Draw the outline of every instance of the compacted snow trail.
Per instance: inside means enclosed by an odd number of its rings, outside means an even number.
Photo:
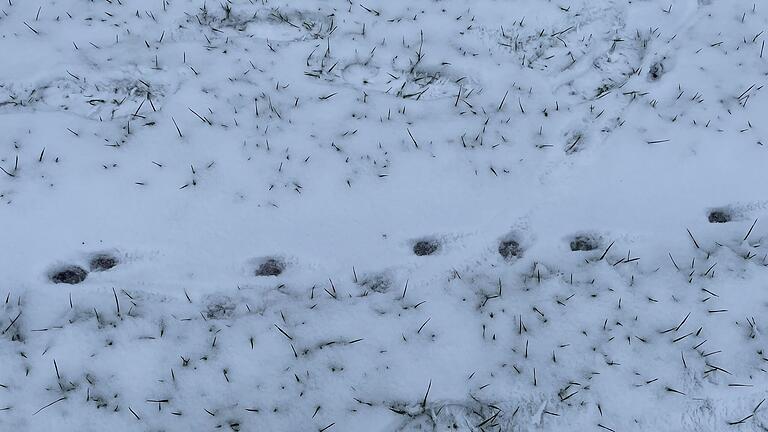
[[[0,430],[39,431],[418,431],[767,431],[768,246],[765,135],[768,11],[760,2],[711,0],[477,0],[404,1],[284,0],[8,0],[0,6],[0,240]]]

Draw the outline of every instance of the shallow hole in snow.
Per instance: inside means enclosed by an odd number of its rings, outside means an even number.
[[[708,221],[711,223],[726,223],[732,221],[732,216],[727,210],[723,209],[714,209],[709,212],[708,217]]]
[[[505,239],[499,242],[498,248],[498,252],[503,258],[507,260],[511,260],[517,257],[521,256],[522,252],[519,242],[513,239]]]
[[[209,302],[206,307],[205,314],[206,318],[211,319],[225,319],[232,318],[236,309],[236,305],[228,296],[215,296],[210,298]]]
[[[54,283],[78,284],[84,281],[88,274],[86,270],[81,267],[74,265],[69,265],[53,271],[49,276],[50,280]]]
[[[656,81],[660,79],[664,73],[664,64],[660,61],[654,63],[649,67],[648,78],[652,81]]]
[[[89,266],[91,271],[105,271],[113,268],[119,264],[119,261],[116,257],[109,254],[99,254],[92,257],[89,262]]]
[[[285,263],[277,258],[267,258],[262,262],[256,270],[255,273],[256,276],[277,276],[281,274],[285,268]]]
[[[387,275],[383,273],[378,273],[366,276],[360,283],[361,286],[371,291],[378,293],[384,293],[390,290],[392,283],[391,279]]]
[[[570,242],[570,247],[571,251],[591,251],[597,249],[599,245],[599,241],[594,237],[589,235],[582,234],[574,236]]]
[[[438,251],[440,245],[438,241],[433,239],[424,239],[416,242],[413,246],[413,253],[418,256],[426,256],[431,255]]]

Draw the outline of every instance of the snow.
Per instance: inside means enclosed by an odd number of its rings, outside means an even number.
[[[475,1],[203,0],[6,0],[0,8],[0,217],[4,252],[0,257],[0,430],[90,430],[377,431],[756,431],[768,429],[765,312],[768,306],[764,174],[767,101],[763,94],[768,57],[763,51],[768,14],[760,2],[713,0],[479,0]]]

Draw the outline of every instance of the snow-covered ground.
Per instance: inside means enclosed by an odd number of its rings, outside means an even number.
[[[768,5],[752,0],[365,0],[5,0],[0,6],[0,332],[0,430],[5,431],[550,431],[768,431],[768,220],[766,96]]]

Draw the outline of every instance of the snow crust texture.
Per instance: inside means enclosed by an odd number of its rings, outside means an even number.
[[[3,0],[0,11],[0,425],[1,431],[503,431],[768,431],[768,272],[766,100],[768,5],[740,0],[364,0]]]

